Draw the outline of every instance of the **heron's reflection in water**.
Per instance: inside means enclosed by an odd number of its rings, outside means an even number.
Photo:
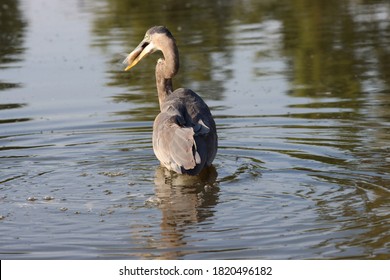
[[[160,249],[165,249],[163,254],[159,256],[162,258],[171,259],[187,254],[185,252],[177,249],[181,247],[186,247],[187,243],[193,241],[194,236],[191,231],[196,231],[196,227],[191,227],[191,225],[202,222],[213,216],[214,208],[218,201],[218,196],[219,188],[216,183],[217,175],[216,168],[212,166],[205,169],[197,176],[181,175],[170,171],[163,167],[157,167],[155,177],[155,198],[162,213]],[[193,237],[189,240],[190,235]]]

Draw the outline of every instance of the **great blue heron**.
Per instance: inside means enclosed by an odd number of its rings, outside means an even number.
[[[170,32],[166,27],[160,26],[156,26],[151,28],[147,31],[143,40],[125,59],[124,63],[128,65],[125,70],[127,71],[138,63],[141,59],[154,52],[160,50],[163,54],[164,58],[158,59],[155,72],[157,89],[160,107],[160,111],[155,120],[153,126],[153,145],[154,153],[163,166],[178,173],[183,174],[198,175],[205,166],[210,166],[215,158],[217,150],[217,135],[215,122],[210,112],[209,108],[202,98],[190,89],[180,88],[173,91],[172,79],[178,71],[179,67],[179,55],[175,40]]]

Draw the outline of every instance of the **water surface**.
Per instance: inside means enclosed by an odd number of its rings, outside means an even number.
[[[0,226],[0,258],[8,259],[388,259],[390,255],[390,48],[390,4],[384,0],[362,1],[173,1],[134,1],[106,0],[92,1],[4,0],[0,6]],[[160,55],[156,54],[124,73],[120,54],[131,51],[142,39],[146,30],[153,25],[166,25],[176,37],[181,56],[181,69],[173,85],[188,87],[199,93],[209,105],[216,120],[219,137],[219,150],[213,166],[198,177],[177,176],[160,167],[151,146],[152,122],[159,110],[154,81],[154,65]]]

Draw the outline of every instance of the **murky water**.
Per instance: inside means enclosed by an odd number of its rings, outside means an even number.
[[[0,6],[0,258],[5,259],[115,259],[119,258],[140,259],[313,259],[389,259],[390,254],[390,2],[383,0],[361,1],[317,1],[307,0],[285,1],[202,1],[40,0],[2,0]],[[145,30],[154,25],[167,25],[176,37],[181,55],[181,68],[174,85],[188,87],[202,95],[211,108],[217,123],[220,144],[214,167],[195,178],[173,175],[160,167],[151,147],[152,122],[158,110],[154,79],[154,65],[159,55],[152,56],[129,72],[123,72],[120,53],[131,51],[143,37]]]

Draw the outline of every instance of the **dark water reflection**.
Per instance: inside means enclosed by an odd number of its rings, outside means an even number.
[[[3,233],[0,239],[0,257],[5,258],[70,258],[221,259],[257,258],[274,259],[340,258],[357,259],[388,259],[390,255],[390,135],[390,4],[383,0],[361,1],[238,1],[133,1],[111,0],[89,1],[35,1],[3,1],[0,10],[0,223]],[[148,27],[159,24],[167,25],[175,35],[181,55],[181,69],[173,85],[192,88],[207,100],[215,117],[219,133],[220,145],[214,167],[195,178],[174,175],[159,167],[151,147],[151,124],[159,109],[154,86],[154,65],[159,55],[152,56],[129,72],[123,72],[118,54],[129,51],[138,44]]]
[[[184,176],[179,176],[174,174],[163,168],[157,167],[155,177],[155,196],[150,197],[146,202],[147,206],[153,207],[157,206],[161,211],[162,214],[160,227],[161,231],[161,238],[152,241],[154,249],[153,255],[157,258],[164,259],[175,259],[187,255],[180,249],[192,244],[186,240],[188,227],[195,226],[199,223],[205,222],[213,216],[214,206],[217,204],[219,187],[216,184],[217,174],[214,167],[204,170],[198,177]],[[139,241],[144,242],[144,238],[142,236]]]
[[[20,9],[18,1],[9,0],[5,0],[1,2],[0,13],[0,72],[1,70],[13,67],[15,62],[19,62],[24,52],[24,48],[23,44],[24,40],[26,25],[26,20],[24,19]],[[0,94],[4,91],[8,91],[15,88],[19,88],[23,85],[15,78],[8,81],[0,77]],[[0,110],[8,110],[22,107],[26,104],[10,103],[2,103],[0,105]],[[23,121],[30,120],[27,118],[16,118],[4,119],[0,119],[0,123]]]

